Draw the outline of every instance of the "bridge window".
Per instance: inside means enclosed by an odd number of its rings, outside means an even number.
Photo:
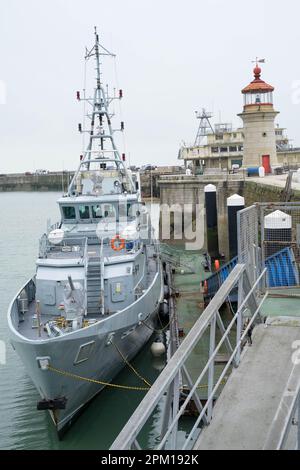
[[[92,214],[92,218],[95,219],[101,219],[107,217],[116,217],[116,210],[114,205],[109,203],[103,203],[105,204],[100,204],[91,206]]]
[[[63,209],[63,214],[65,219],[76,219],[76,214],[75,207],[73,206],[64,206]]]
[[[89,206],[85,206],[81,205],[79,207],[79,215],[80,219],[89,219],[90,217]]]
[[[102,211],[101,209],[101,205],[96,205],[92,206],[92,218],[99,219],[103,217]]]
[[[116,218],[116,209],[114,205],[109,203],[106,203],[102,205],[103,216],[105,217],[112,218]]]
[[[127,207],[127,214],[129,218],[134,218],[139,216],[141,212],[141,206],[139,203],[135,202],[134,203],[128,204]]]

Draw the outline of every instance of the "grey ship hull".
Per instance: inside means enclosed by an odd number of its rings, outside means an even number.
[[[126,309],[107,317],[88,327],[72,332],[60,337],[37,341],[29,339],[18,332],[19,317],[17,297],[13,300],[8,313],[8,320],[12,344],[25,366],[42,399],[52,400],[57,398],[66,397],[67,401],[65,410],[50,411],[53,421],[60,436],[64,433],[78,414],[82,411],[86,404],[96,396],[105,386],[77,379],[48,370],[42,370],[39,366],[38,358],[45,357],[49,358],[51,366],[57,369],[88,378],[104,382],[110,382],[125,365],[118,349],[122,352],[126,359],[131,360],[139,351],[152,335],[156,315],[163,297],[163,283],[162,272],[159,270],[146,292],[135,302]],[[87,360],[75,365],[74,360],[82,344],[94,342],[92,354]],[[34,280],[30,280],[24,288],[28,289]],[[145,387],[142,381],[139,386]]]

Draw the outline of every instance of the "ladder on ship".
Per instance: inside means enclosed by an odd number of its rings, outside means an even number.
[[[105,311],[104,306],[104,270],[103,247],[103,240],[101,240],[100,256],[92,257],[88,257],[87,263],[86,278],[87,300],[87,310],[88,314],[100,314],[104,315]]]
[[[88,314],[99,314],[101,305],[101,265],[99,257],[92,257],[94,258],[89,258],[87,268],[87,308]]]

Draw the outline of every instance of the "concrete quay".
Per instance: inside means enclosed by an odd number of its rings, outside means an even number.
[[[300,323],[299,318],[287,319],[283,321],[267,325],[260,324],[254,329],[253,338],[253,345],[246,347],[239,367],[233,371],[214,408],[212,421],[203,431],[194,446],[194,450],[253,450],[276,449],[280,438],[286,413],[293,395],[296,391],[300,375],[300,364],[293,364],[292,359],[294,342],[300,339]],[[295,442],[289,442],[289,448],[295,447]],[[295,433],[291,437],[295,439]]]

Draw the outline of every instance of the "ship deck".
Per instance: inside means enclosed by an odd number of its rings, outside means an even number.
[[[44,325],[49,321],[53,321],[59,317],[59,315],[51,315],[43,313],[41,315],[41,321],[42,325],[41,330],[41,336],[39,336],[38,328],[32,328],[33,322],[33,317],[36,313],[36,304],[33,300],[29,305],[28,310],[24,316],[24,320],[20,322],[18,330],[20,334],[27,338],[31,340],[45,340],[49,339],[48,333],[44,329]],[[88,315],[83,318],[86,320],[96,319],[100,321],[102,319],[107,317],[109,315]]]
[[[34,314],[36,316],[36,304],[35,299],[29,303],[28,310],[24,315],[22,321],[19,322],[18,331],[21,334],[25,337],[31,340],[44,340],[49,339],[48,333],[44,330],[44,326],[47,322],[56,320],[60,315],[59,310],[56,315],[41,312],[41,322],[43,326],[41,328],[40,337],[39,335],[38,328],[33,327]],[[155,251],[154,246],[147,246],[147,271],[144,276],[145,286],[147,289],[151,284],[157,272],[157,261],[155,257]],[[99,315],[94,313],[90,315],[88,311],[87,314],[84,318],[86,320],[95,320],[99,321],[107,317],[112,315],[117,312],[110,312],[109,314]],[[93,247],[88,253],[94,257],[97,252],[100,256],[99,247],[95,248]],[[128,259],[128,255],[120,256],[118,257]]]

